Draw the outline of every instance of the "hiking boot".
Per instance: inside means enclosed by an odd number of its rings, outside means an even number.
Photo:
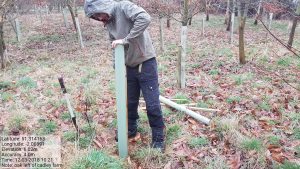
[[[162,152],[164,152],[165,148],[164,139],[164,127],[160,128],[154,128],[153,126],[152,131],[152,140],[151,147],[154,148],[155,148],[161,151]]]
[[[137,129],[133,130],[128,131],[128,139],[130,139],[136,137],[137,133]],[[115,133],[116,133],[115,139],[118,143],[118,133],[116,129]]]
[[[154,148],[158,150],[163,153],[164,153],[165,149],[165,146],[164,141],[159,141],[161,142],[156,141],[152,141],[151,146],[151,148]]]

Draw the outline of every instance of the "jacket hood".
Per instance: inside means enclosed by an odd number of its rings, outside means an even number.
[[[112,16],[113,10],[116,4],[116,1],[112,0],[86,0],[85,2],[84,9],[86,16],[90,18],[93,14],[98,13],[105,13],[109,15],[110,16]]]

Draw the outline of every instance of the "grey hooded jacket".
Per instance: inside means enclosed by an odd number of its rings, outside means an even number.
[[[134,67],[138,65],[147,60],[156,56],[155,52],[149,33],[146,29],[150,23],[151,19],[150,15],[142,8],[128,1],[122,1],[118,2],[113,0],[86,0],[84,9],[87,17],[91,17],[94,13],[105,13],[109,15],[110,19],[106,26],[109,32],[109,36],[111,41],[115,40],[122,39],[125,44],[125,61],[127,66]]]

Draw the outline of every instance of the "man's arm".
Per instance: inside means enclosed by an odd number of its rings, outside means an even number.
[[[137,37],[145,31],[145,30],[149,25],[151,21],[151,18],[149,14],[142,8],[130,2],[126,1],[126,2],[124,1],[122,8],[125,14],[134,24],[132,29],[131,29],[129,34],[124,38],[124,42],[126,43],[130,40]]]
[[[112,44],[113,48],[114,47],[118,44],[125,44],[129,43],[130,40],[135,38],[142,34],[146,29],[150,23],[151,22],[151,18],[149,14],[142,8],[128,1],[123,1],[121,5],[121,8],[126,16],[134,23],[133,27],[130,31],[128,35],[123,39],[114,41]]]

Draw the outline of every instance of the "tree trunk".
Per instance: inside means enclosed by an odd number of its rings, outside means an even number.
[[[72,6],[69,2],[67,5],[71,15],[73,23],[75,29],[77,30],[76,23],[76,19],[75,21],[76,16],[75,15],[75,11],[74,11]]]
[[[245,24],[246,18],[244,17],[240,17],[239,33],[239,58],[240,64],[245,64],[246,62],[245,56],[245,52],[244,45],[245,47],[244,38],[244,34]]]
[[[231,18],[230,11],[230,0],[227,0],[227,5],[226,9],[225,20],[224,24],[228,26],[228,23],[230,23],[230,16]]]
[[[170,28],[170,23],[171,19],[168,15],[167,20],[167,28]]]
[[[229,13],[229,17],[227,22],[226,20],[227,23],[224,23],[228,25],[227,26],[226,31],[230,31],[231,25],[231,20],[232,16],[230,11]]]
[[[245,48],[244,35],[246,19],[248,11],[248,6],[249,4],[245,2],[238,1],[238,5],[239,19],[239,58],[240,64],[244,64],[246,63],[245,54]]]
[[[188,5],[189,0],[184,0],[184,14],[182,20],[181,37],[181,44],[180,49],[181,47],[181,53],[179,57],[179,61],[180,65],[178,70],[180,70],[180,72],[178,72],[179,75],[178,80],[179,78],[179,83],[178,83],[181,89],[185,88],[186,83],[185,76],[185,61],[186,57],[187,39],[187,32],[188,16],[189,12]]]
[[[206,13],[206,21],[209,21],[209,10],[207,8]]]
[[[292,47],[294,38],[295,32],[297,25],[298,20],[296,16],[295,16],[293,20],[293,22],[291,30],[289,35],[288,46],[290,49]]]
[[[162,16],[159,16],[160,26],[159,24],[160,38],[160,46],[161,52],[164,52],[164,41],[163,26],[163,21]]]
[[[3,30],[4,32],[3,28],[4,22],[0,22],[0,48],[1,64],[1,68],[4,69],[6,64],[5,63],[4,53],[5,49],[4,35]]]
[[[300,1],[298,1],[298,5],[296,13],[298,16],[294,16],[293,21],[292,27],[290,33],[289,37],[288,46],[290,49],[292,46],[294,37],[296,28],[297,26],[298,18],[300,14]]]
[[[192,23],[192,17],[190,17],[189,20],[188,24],[191,25]]]
[[[82,49],[83,47],[84,49],[83,38],[82,40],[82,35],[80,27],[80,24],[78,19],[76,16],[75,20],[77,29],[77,32],[79,43]]]
[[[260,0],[259,3],[258,9],[257,12],[254,23],[254,25],[257,25],[258,23],[258,18],[261,14],[261,8],[262,0]]]
[[[210,9],[208,2],[209,4],[208,0],[206,0],[205,9],[206,17],[206,21],[209,21],[209,7]]]

